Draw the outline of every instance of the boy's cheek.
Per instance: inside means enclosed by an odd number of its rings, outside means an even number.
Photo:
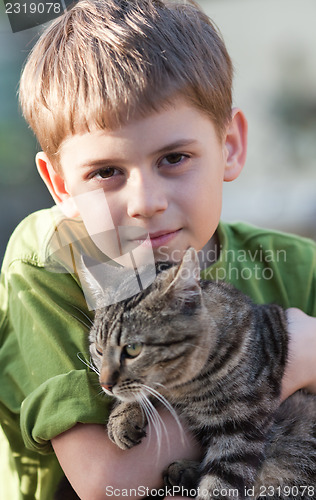
[[[80,213],[76,204],[73,198],[69,197],[58,204],[59,207],[62,211],[66,218],[76,218],[80,216]]]

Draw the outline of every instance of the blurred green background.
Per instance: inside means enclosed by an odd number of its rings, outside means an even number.
[[[316,238],[316,32],[315,28],[316,12],[316,0],[199,0],[201,5],[221,30],[235,66],[234,103],[245,111],[249,124],[249,151],[246,167],[240,178],[232,183],[225,185],[223,215],[224,220],[244,220],[260,225],[294,232]],[[35,138],[21,117],[16,97],[19,77],[24,60],[38,36],[40,27],[13,34],[4,8],[4,3],[0,1],[0,263],[8,240],[14,228],[25,216],[35,210],[52,205],[52,201],[36,171],[34,157],[38,149]]]
[[[38,36],[39,28],[27,30],[17,33],[12,33],[9,21],[5,13],[4,4],[1,0],[0,5],[0,263],[3,256],[8,239],[16,225],[28,214],[38,209],[50,206],[54,203],[38,175],[35,167],[34,158],[38,148],[36,141],[32,132],[24,121],[18,107],[17,92],[20,73],[24,60]]]

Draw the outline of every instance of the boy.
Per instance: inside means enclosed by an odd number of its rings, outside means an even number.
[[[111,496],[124,497],[128,488],[135,488],[137,499],[144,495],[137,487],[159,488],[163,466],[181,457],[199,457],[199,452],[191,436],[182,444],[173,417],[161,412],[169,435],[162,438],[161,452],[157,459],[154,435],[149,448],[147,438],[136,448],[123,452],[110,442],[104,429],[109,401],[100,397],[96,375],[87,370],[77,355],[88,359],[87,334],[93,307],[84,283],[81,255],[88,254],[102,262],[110,258],[120,261],[120,256],[133,255],[139,247],[152,249],[155,259],[178,261],[188,246],[194,246],[199,252],[203,276],[212,279],[227,279],[259,302],[276,302],[287,308],[292,335],[290,363],[284,385],[283,398],[303,386],[315,391],[316,320],[303,313],[316,316],[316,260],[313,242],[240,224],[220,224],[222,182],[235,180],[245,163],[247,124],[242,112],[231,107],[232,66],[223,42],[208,18],[195,6],[188,4],[168,4],[159,0],[83,0],[51,25],[35,46],[23,72],[20,91],[22,110],[44,150],[35,158],[39,172],[59,207],[34,214],[24,221],[12,236],[4,262],[1,285],[1,363],[4,378],[0,388],[1,425],[12,450],[7,474],[20,496],[11,489],[5,498],[52,499],[65,472],[80,498],[95,500]]]

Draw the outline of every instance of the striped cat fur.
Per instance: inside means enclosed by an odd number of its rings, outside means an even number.
[[[158,426],[156,408],[163,404],[180,417],[201,444],[203,455],[201,462],[173,462],[163,474],[166,486],[180,485],[198,491],[208,491],[208,499],[233,498],[254,500],[264,498],[264,491],[273,500],[310,500],[316,497],[316,397],[299,391],[280,405],[281,382],[287,358],[288,338],[286,313],[278,305],[256,305],[246,296],[228,284],[201,280],[197,254],[194,249],[188,249],[180,266],[164,266],[152,285],[132,298],[98,310],[90,334],[90,352],[102,387],[106,393],[116,398],[118,402],[109,416],[108,431],[111,440],[124,449],[137,445],[145,435],[148,422]]]

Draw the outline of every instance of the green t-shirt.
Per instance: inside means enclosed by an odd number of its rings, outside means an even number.
[[[20,224],[11,237],[4,260],[0,285],[0,364],[1,368],[0,401],[0,420],[2,428],[0,435],[0,498],[13,500],[22,499],[51,500],[62,473],[49,440],[80,422],[105,424],[107,415],[107,399],[99,394],[97,375],[85,366],[81,359],[88,359],[88,317],[93,318],[93,311],[89,310],[77,273],[78,257],[82,251],[106,260],[92,244],[80,220],[65,220],[55,207],[32,214]],[[297,306],[310,315],[316,316],[316,246],[313,241],[255,227],[241,223],[229,224],[221,222],[218,228],[220,258],[215,264],[201,273],[203,278],[229,281],[250,296],[258,303],[276,302],[285,307]]]

